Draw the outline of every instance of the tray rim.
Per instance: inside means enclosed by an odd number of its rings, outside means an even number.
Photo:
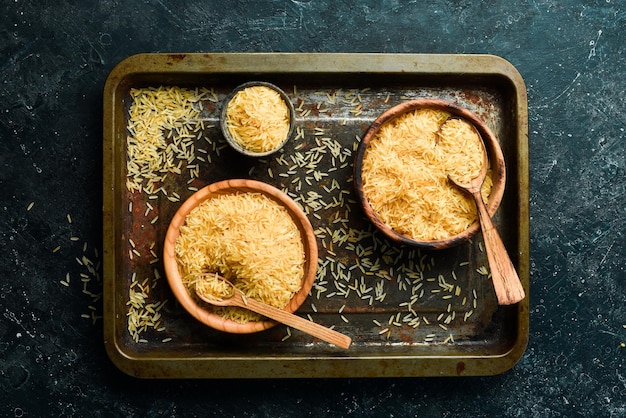
[[[116,367],[128,375],[143,378],[263,378],[394,377],[467,376],[496,375],[508,371],[520,360],[528,344],[529,330],[529,302],[530,294],[529,253],[530,247],[529,230],[528,101],[525,83],[519,71],[507,60],[499,56],[486,54],[288,53],[195,53],[144,53],[132,55],[119,62],[108,75],[103,90],[103,275],[104,344],[107,354]],[[253,357],[245,356],[228,358],[236,367],[213,367],[224,359],[216,357],[163,358],[158,356],[150,359],[134,356],[126,352],[116,339],[115,303],[117,262],[114,241],[117,222],[115,206],[116,140],[114,127],[116,115],[120,115],[116,92],[125,79],[134,74],[161,74],[214,73],[283,73],[287,74],[320,73],[402,73],[406,75],[495,76],[503,78],[510,84],[515,96],[516,143],[517,155],[515,178],[521,180],[514,184],[519,199],[517,211],[520,222],[520,232],[517,237],[517,268],[527,296],[523,301],[511,308],[516,310],[518,321],[517,338],[508,352],[493,356],[424,356],[416,357],[397,355],[314,354],[309,356]],[[381,368],[381,360],[387,367]]]

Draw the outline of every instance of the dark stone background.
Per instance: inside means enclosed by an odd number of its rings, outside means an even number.
[[[619,0],[428,1],[218,1],[126,0],[77,1],[61,0],[1,0],[0,9],[0,339],[0,415],[5,416],[326,416],[423,416],[626,417],[626,337],[625,139],[626,117],[626,3]],[[110,363],[103,348],[102,321],[82,318],[91,304],[99,316],[103,307],[84,294],[77,279],[68,287],[60,285],[67,271],[77,277],[82,270],[76,259],[87,242],[89,252],[101,247],[102,90],[107,74],[118,61],[137,52],[346,52],[487,53],[502,56],[515,65],[525,79],[529,93],[531,198],[531,326],[529,347],[520,362],[506,374],[486,378],[248,381],[145,381],[127,377]]]

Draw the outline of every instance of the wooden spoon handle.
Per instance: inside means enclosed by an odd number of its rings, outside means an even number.
[[[485,205],[481,195],[480,190],[473,190],[472,193],[477,206],[480,219],[480,223],[490,268],[493,283],[496,296],[500,305],[509,305],[517,303],[525,298],[525,293],[521,282],[497,230],[494,225]]]
[[[246,299],[237,304],[239,306],[245,308],[272,319],[325,341],[343,349],[348,349],[351,343],[351,338],[345,335],[291,313],[257,301],[253,299]]]

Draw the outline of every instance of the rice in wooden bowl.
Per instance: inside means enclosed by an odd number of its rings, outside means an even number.
[[[447,101],[436,99],[418,99],[402,103],[381,114],[370,126],[359,146],[355,160],[355,187],[365,214],[379,230],[394,242],[429,249],[442,249],[458,245],[472,238],[480,229],[476,208],[472,197],[452,184],[448,179],[448,175],[465,182],[478,174],[482,160],[479,141],[481,137],[488,155],[489,169],[482,190],[489,214],[493,216],[499,206],[503,196],[506,178],[504,157],[496,137],[484,122],[469,110]]]
[[[318,253],[317,244],[310,222],[297,204],[283,192],[268,184],[253,180],[234,179],[218,182],[199,190],[186,200],[173,217],[167,232],[164,245],[164,265],[168,282],[177,300],[195,318],[206,325],[225,332],[242,334],[262,331],[277,324],[246,309],[231,307],[216,307],[200,300],[195,293],[195,284],[202,274],[218,273],[229,280],[249,297],[292,313],[298,309],[307,297],[315,279]]]

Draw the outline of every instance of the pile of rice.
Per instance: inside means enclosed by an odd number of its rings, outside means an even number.
[[[236,295],[232,285],[227,281],[220,278],[217,273],[206,273],[208,274],[196,277],[196,293],[207,297],[211,300],[217,301],[221,301],[229,299]]]
[[[452,117],[449,113],[434,109],[419,109],[404,114],[384,124],[372,139],[365,153],[362,168],[362,177],[364,194],[377,216],[396,232],[416,240],[441,240],[457,234],[468,228],[477,218],[475,204],[471,198],[448,181],[448,174],[459,182],[466,183],[479,174],[483,158],[480,138],[474,128],[466,121]],[[483,199],[487,201],[493,184],[489,170],[482,188]]]
[[[175,251],[183,282],[194,297],[196,282],[201,279],[203,294],[217,298],[224,297],[223,288],[219,288],[220,282],[206,273],[217,273],[230,281],[248,297],[281,309],[287,306],[295,293],[300,290],[304,273],[305,254],[300,232],[286,209],[270,198],[260,193],[223,194],[206,200],[188,214],[176,243]],[[241,323],[260,320],[261,316],[247,310],[234,307],[208,307],[214,312],[224,317]]]
[[[289,108],[279,93],[275,90],[266,86],[251,86],[237,92],[227,105],[226,122],[228,130],[234,141],[246,150],[258,153],[268,152],[277,149],[287,138],[290,128],[290,113]]]

